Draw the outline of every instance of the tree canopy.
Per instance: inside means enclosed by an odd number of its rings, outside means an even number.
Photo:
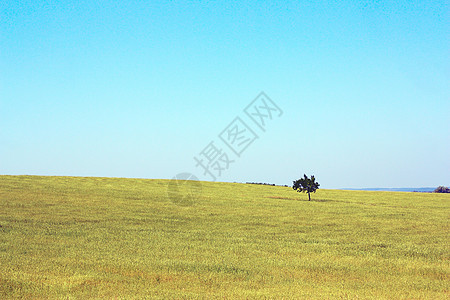
[[[298,192],[306,192],[308,195],[309,201],[311,201],[311,198],[310,193],[313,192],[315,193],[317,189],[319,189],[320,184],[319,183],[315,181],[315,177],[313,174],[310,179],[304,173],[304,177],[299,179],[295,181],[293,181],[293,189],[297,191]]]

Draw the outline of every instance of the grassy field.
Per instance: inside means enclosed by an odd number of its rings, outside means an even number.
[[[0,176],[0,298],[229,298],[251,298],[446,299],[450,298],[449,223],[450,194],[319,190],[308,203],[306,194],[297,194],[292,188],[228,183],[203,183],[203,194],[190,206],[177,205],[166,199],[168,180],[68,177]]]

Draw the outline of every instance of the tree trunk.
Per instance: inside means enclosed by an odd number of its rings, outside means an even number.
[[[309,201],[311,201],[310,193],[308,192]]]

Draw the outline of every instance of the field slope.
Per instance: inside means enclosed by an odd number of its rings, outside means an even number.
[[[203,183],[203,193],[190,206],[176,205],[166,198],[168,180],[68,177],[0,176],[0,298],[230,298],[270,298],[449,299],[449,218],[450,194],[318,190],[309,203],[306,195],[297,193],[290,188],[226,183]]]

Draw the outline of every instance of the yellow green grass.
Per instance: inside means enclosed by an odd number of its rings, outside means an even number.
[[[291,188],[227,183],[203,183],[203,192],[191,206],[178,206],[166,198],[168,180],[104,178],[17,176],[0,176],[0,298],[228,298],[245,298],[442,299],[449,299],[449,212],[450,194],[321,190],[312,195],[313,201],[308,202],[305,194],[296,193]]]

